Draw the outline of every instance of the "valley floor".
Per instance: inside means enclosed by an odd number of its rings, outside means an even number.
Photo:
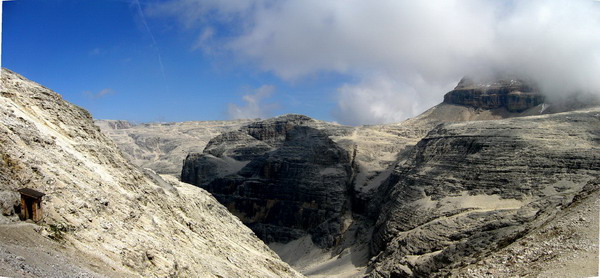
[[[290,242],[286,244],[276,243],[269,244],[269,247],[277,253],[282,259],[307,277],[318,278],[324,277],[347,278],[364,277],[369,256],[368,247],[366,244],[355,246],[349,246],[341,252],[337,252],[330,250],[324,250],[319,248],[313,244],[309,236],[306,236]]]

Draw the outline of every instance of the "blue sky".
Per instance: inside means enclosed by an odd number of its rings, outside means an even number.
[[[234,62],[225,56],[216,57],[194,48],[195,35],[193,31],[176,26],[170,19],[147,18],[147,23],[152,35],[148,32],[135,3],[130,1],[105,0],[101,1],[65,0],[34,1],[30,0],[19,0],[12,2],[4,3],[3,66],[58,92],[67,100],[89,110],[96,119],[123,119],[140,122],[161,121],[216,120],[230,119],[229,104],[245,107],[242,96],[255,94],[256,90],[266,85],[273,87],[271,96],[263,101],[267,111],[253,116],[271,116],[284,113],[302,113],[321,119],[333,120],[330,113],[334,100],[327,93],[334,89],[340,77],[326,75],[297,82],[283,82],[269,73],[255,70],[252,66]],[[142,9],[148,8],[141,2]]]
[[[397,122],[416,115],[441,101],[462,76],[507,71],[534,78],[551,95],[575,90],[600,91],[600,80],[596,77],[600,69],[600,15],[598,2],[587,0],[497,0],[442,0],[420,1],[389,0],[373,1],[351,0],[239,0],[231,1],[209,0],[17,0],[4,3],[2,65],[63,95],[65,99],[87,109],[98,119],[121,119],[139,122],[205,120],[220,120],[244,117],[268,117],[286,113],[300,113],[319,119],[355,125]]]

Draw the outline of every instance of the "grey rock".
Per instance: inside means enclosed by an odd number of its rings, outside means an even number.
[[[287,242],[307,234],[311,235],[314,242],[323,247],[333,246],[339,238],[343,228],[342,219],[344,215],[350,208],[350,200],[351,184],[354,173],[351,154],[332,141],[322,130],[307,126],[316,122],[306,116],[296,115],[285,116],[254,123],[242,128],[238,131],[225,133],[214,138],[209,142],[202,154],[190,154],[186,159],[181,175],[182,181],[194,184],[207,190],[254,231],[259,237],[267,242]]]
[[[1,214],[4,216],[11,216],[16,215],[14,214],[19,212],[15,210],[20,210],[20,195],[16,192],[4,191],[0,191],[0,206]]]
[[[562,223],[555,216],[598,194],[600,108],[551,115],[547,114],[585,107],[595,102],[583,95],[573,95],[562,101],[546,99],[531,82],[517,78],[504,78],[473,82],[464,79],[447,97],[447,101],[412,119],[396,124],[373,126],[347,127],[319,121],[300,115],[288,115],[245,124],[213,135],[211,140],[197,141],[196,150],[187,155],[181,174],[183,180],[209,190],[262,239],[268,242],[286,242],[309,235],[318,247],[328,247],[334,257],[369,244],[371,259],[367,272],[374,277],[431,277],[441,276],[482,277],[509,275],[520,269],[516,263],[541,259],[551,265],[554,255],[572,247],[544,250],[546,242],[530,247],[519,247],[521,257],[505,254],[508,247],[527,240],[536,231],[546,231],[545,223]],[[574,218],[564,225],[583,225],[597,222],[597,213]],[[163,146],[163,141],[140,138],[127,144]],[[296,258],[290,260],[302,269],[312,258]],[[350,235],[351,226],[365,227],[361,235]],[[561,245],[562,229],[550,247]],[[483,261],[493,261],[493,267],[476,267]],[[518,272],[535,276],[540,270]],[[194,145],[182,137],[179,142]],[[583,242],[573,246],[585,246]]]
[[[112,120],[95,120],[94,123],[101,128],[102,132],[109,136],[117,145],[122,152],[135,164],[143,168],[151,169],[160,174],[167,174],[177,176],[181,173],[183,161],[189,153],[202,151],[210,139],[224,132],[238,129],[242,125],[251,122],[247,120],[182,122],[174,123],[156,123],[134,124],[128,121]]]
[[[522,112],[543,103],[546,98],[531,83],[520,79],[507,77],[509,78],[498,78],[481,82],[477,82],[469,78],[463,78],[456,87],[456,88],[444,96],[444,103],[469,106],[481,109],[490,109],[505,108],[510,112]]]
[[[583,189],[585,184],[600,173],[600,118],[596,116],[600,109],[506,120],[444,124],[437,127],[418,143],[404,164],[399,164],[381,189],[379,198],[381,204],[371,246],[373,254],[379,254],[374,261],[371,276],[377,277],[446,275],[450,269],[475,262],[479,258],[500,249],[521,237],[548,218],[557,207],[567,207]]]

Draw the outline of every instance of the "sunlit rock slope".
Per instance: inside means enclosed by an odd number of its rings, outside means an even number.
[[[75,250],[76,256],[93,258],[109,268],[105,272],[88,265],[91,271],[111,276],[174,277],[296,277],[301,276],[283,262],[245,226],[203,189],[171,180],[167,181],[150,172],[143,172],[126,160],[111,141],[99,131],[88,112],[65,101],[57,94],[10,71],[4,70],[2,76],[2,88],[0,98],[0,191],[2,198],[4,225],[19,225],[13,206],[18,200],[17,188],[28,187],[44,192],[44,219],[40,222],[39,235],[53,237],[67,250]],[[27,258],[20,258],[20,265],[35,265]],[[75,277],[79,273],[64,273],[60,276]],[[19,242],[4,235],[1,240]]]

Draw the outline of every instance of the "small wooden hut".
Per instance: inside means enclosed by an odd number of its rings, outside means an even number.
[[[33,221],[37,222],[41,220],[43,216],[42,205],[42,198],[45,194],[36,190],[28,188],[24,188],[17,191],[21,194],[21,216],[24,220],[28,219],[32,219]]]

